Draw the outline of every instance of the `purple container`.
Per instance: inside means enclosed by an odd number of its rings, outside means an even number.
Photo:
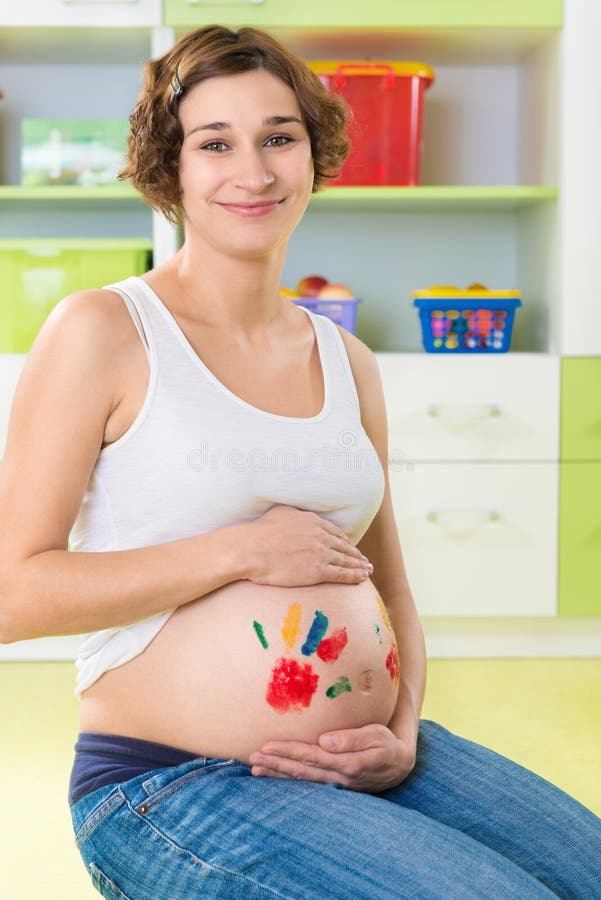
[[[293,303],[304,307],[317,314],[326,316],[334,322],[340,325],[354,335],[355,332],[357,310],[358,304],[363,301],[358,298],[332,299],[321,299],[309,297],[292,299]]]

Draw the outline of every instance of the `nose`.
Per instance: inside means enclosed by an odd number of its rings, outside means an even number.
[[[270,167],[268,158],[262,148],[251,148],[238,154],[238,167],[235,174],[234,181],[236,186],[253,193],[257,193],[263,190],[275,181],[275,176]]]

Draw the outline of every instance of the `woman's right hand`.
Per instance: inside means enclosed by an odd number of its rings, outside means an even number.
[[[251,560],[249,580],[257,584],[284,586],[304,586],[328,582],[355,584],[362,582],[371,575],[370,563],[340,528],[318,514],[286,505],[273,506],[258,518],[242,526],[248,539]]]

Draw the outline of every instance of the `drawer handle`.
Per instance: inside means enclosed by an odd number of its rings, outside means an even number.
[[[497,523],[502,519],[500,514],[497,510],[481,509],[446,508],[442,509],[432,510],[426,514],[427,521],[438,526],[450,536],[455,537],[468,537],[487,525]]]
[[[79,6],[96,5],[123,5],[127,4],[131,5],[139,3],[139,0],[62,0],[63,4],[70,6],[74,6],[81,5]]]
[[[438,418],[446,424],[453,425],[457,425],[472,424],[492,418],[500,417],[501,413],[501,408],[496,404],[432,404],[427,409],[428,416],[432,418]]]
[[[190,5],[205,5],[209,4],[214,6],[235,5],[257,5],[263,3],[265,0],[185,0]]]

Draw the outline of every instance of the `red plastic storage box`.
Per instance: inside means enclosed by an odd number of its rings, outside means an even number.
[[[349,155],[342,168],[340,177],[331,181],[332,185],[378,186],[391,185],[415,186],[419,184],[422,135],[424,92],[434,82],[435,74],[431,67],[420,62],[312,61],[308,64],[331,92],[341,94],[354,114],[349,127],[349,135],[352,145]]]

